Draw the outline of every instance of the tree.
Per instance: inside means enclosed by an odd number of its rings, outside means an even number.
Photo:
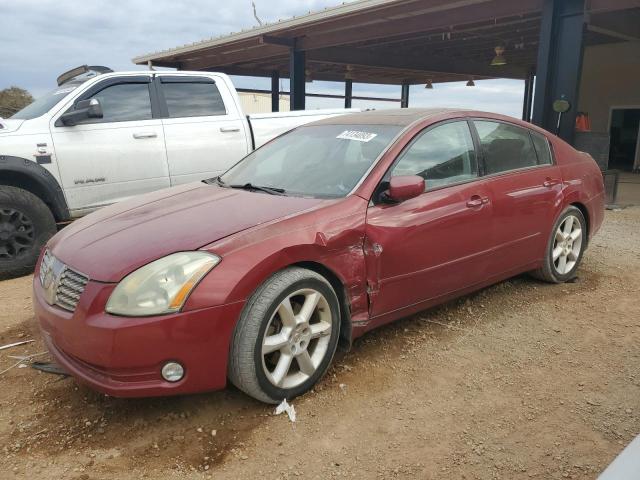
[[[15,86],[14,86],[0,90],[0,117],[6,118],[10,117],[17,112],[34,101],[34,99],[30,93],[26,90]]]

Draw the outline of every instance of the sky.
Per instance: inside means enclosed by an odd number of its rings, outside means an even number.
[[[139,55],[179,46],[255,26],[250,0],[54,0],[0,0],[0,89],[12,86],[24,87],[36,97],[55,87],[56,77],[61,73],[82,64],[104,65],[116,70],[133,70],[142,68],[131,63],[132,58]],[[409,106],[431,107],[436,106],[471,108],[507,114],[517,117],[521,116],[524,81],[498,79],[477,81],[475,87],[466,87],[464,83],[435,84],[433,90],[424,89],[424,85],[411,86]],[[336,0],[254,0],[260,20],[270,22],[338,5],[343,2]],[[400,98],[400,86],[354,84],[353,95]],[[307,92],[343,94],[344,88],[342,83],[315,81],[307,85]],[[269,88],[269,79],[233,77],[235,86],[249,88]],[[307,108],[341,107],[342,100],[307,98]],[[361,108],[380,108],[397,107],[400,103],[354,101],[353,106]]]

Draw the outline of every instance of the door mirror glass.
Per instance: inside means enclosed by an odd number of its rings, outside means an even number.
[[[425,190],[425,179],[416,175],[404,175],[402,176],[396,176],[392,177],[389,183],[389,188],[387,192],[387,197],[391,200],[397,202],[401,202],[421,195]]]
[[[76,103],[75,108],[63,114],[60,118],[61,122],[66,126],[72,126],[84,120],[94,118],[102,118],[103,116],[102,106],[97,98],[92,98],[90,99],[82,100]]]

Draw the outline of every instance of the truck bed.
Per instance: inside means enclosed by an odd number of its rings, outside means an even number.
[[[324,109],[286,112],[278,112],[262,114],[255,114],[247,115],[251,128],[254,146],[252,147],[257,148],[277,136],[298,126],[334,116],[361,111],[362,110],[353,108],[351,109]]]

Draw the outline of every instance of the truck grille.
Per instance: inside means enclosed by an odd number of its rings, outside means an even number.
[[[55,302],[56,305],[72,312],[75,311],[76,307],[88,281],[87,277],[67,267],[65,267],[60,277],[56,291]]]

